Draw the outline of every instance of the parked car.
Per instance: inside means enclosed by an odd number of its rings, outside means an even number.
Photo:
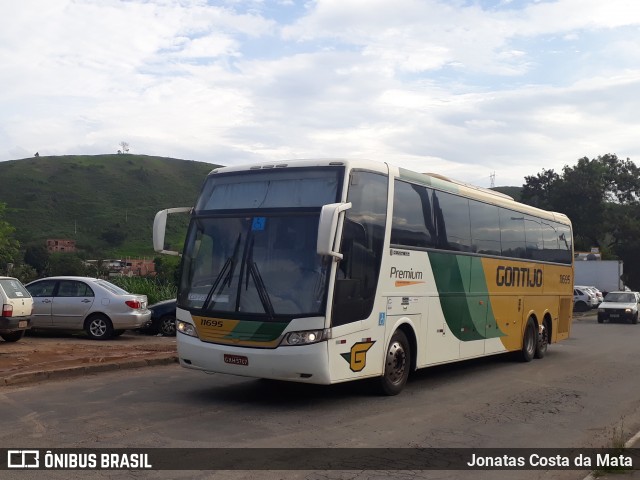
[[[47,329],[84,331],[93,339],[108,339],[122,334],[126,329],[138,329],[149,321],[151,314],[147,307],[147,295],[132,294],[105,280],[88,277],[60,276],[46,278],[34,281],[26,285],[34,301],[34,311],[32,321],[32,329]]]
[[[638,324],[638,305],[640,301],[640,294],[637,292],[617,291],[615,292],[609,292],[605,297],[603,303],[601,303],[598,309],[598,323],[602,323],[606,320],[608,321],[627,320],[634,324]]]
[[[598,301],[596,295],[592,292],[586,289],[578,287],[574,287],[574,311],[586,311],[592,309],[598,305]]]
[[[593,286],[574,286],[574,288],[578,288],[582,290],[586,290],[594,294],[597,300],[596,306],[603,301],[603,296],[602,292],[595,287]]]
[[[164,336],[176,336],[176,328],[175,324],[176,320],[176,298],[159,302],[149,306],[149,310],[151,310],[151,318],[147,325],[141,329],[144,333],[161,334]]]
[[[20,281],[16,278],[0,276],[0,305],[2,305],[2,314],[0,317],[0,335],[6,342],[15,342],[21,339],[24,335],[25,331],[31,327],[31,321],[33,310],[33,300],[28,291]]]

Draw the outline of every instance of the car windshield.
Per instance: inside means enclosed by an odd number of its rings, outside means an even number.
[[[606,302],[617,303],[636,303],[636,298],[633,293],[611,292],[606,295],[605,300]]]

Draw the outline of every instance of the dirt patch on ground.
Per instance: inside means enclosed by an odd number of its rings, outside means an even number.
[[[175,337],[162,337],[145,335],[134,332],[126,332],[121,336],[111,340],[101,341],[92,340],[80,335],[58,334],[29,334],[17,342],[8,342],[0,341],[0,377],[5,377],[19,373],[41,371],[52,371],[74,366],[115,363],[130,360],[163,357],[177,355]]]

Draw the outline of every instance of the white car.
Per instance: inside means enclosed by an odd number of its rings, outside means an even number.
[[[2,307],[2,313],[0,317],[0,335],[6,342],[15,342],[22,338],[26,330],[31,327],[31,317],[33,309],[33,299],[29,293],[18,279],[11,277],[0,277],[0,304]]]
[[[602,292],[595,287],[591,286],[584,286],[578,285],[580,286],[574,286],[574,288],[578,288],[583,290],[587,290],[594,294],[597,300],[597,302],[596,306],[603,301],[603,296]]]
[[[628,320],[634,324],[638,324],[638,305],[640,301],[640,294],[637,292],[618,291],[614,292],[609,292],[604,299],[604,302],[599,305],[598,312],[598,323],[603,323],[605,320],[610,322],[615,321]]]
[[[34,308],[32,329],[83,330],[93,339],[107,339],[122,334],[125,330],[142,328],[150,320],[151,312],[147,307],[147,296],[130,293],[107,281],[89,277],[60,276],[62,277],[50,277],[34,281],[25,286],[33,298]]]
[[[574,287],[574,311],[586,311],[596,307],[599,303],[595,293],[587,289],[579,287]]]

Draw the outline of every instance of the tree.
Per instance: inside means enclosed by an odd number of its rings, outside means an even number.
[[[108,228],[107,230],[103,231],[100,237],[111,246],[118,246],[122,244],[128,235],[123,231],[119,224],[115,224]]]
[[[129,149],[129,145],[127,142],[123,141],[122,140],[119,144],[119,145],[121,148],[122,149],[117,152],[119,153],[121,152],[125,154],[128,153]]]
[[[20,246],[19,242],[13,237],[15,230],[15,228],[3,219],[6,208],[6,204],[0,202],[0,270],[6,271],[8,263],[14,263],[18,255]]]
[[[49,264],[46,274],[49,276],[64,275],[83,276],[88,275],[87,268],[81,259],[76,255],[68,253],[51,253]]]
[[[620,258],[629,266],[640,263],[640,241],[636,240],[640,234],[640,224],[637,219],[640,215],[640,169],[629,159],[620,159],[614,154],[607,154],[593,159],[585,157],[578,160],[575,166],[564,166],[561,176],[552,171],[544,170],[535,176],[527,176],[523,188],[522,202],[532,205],[566,214],[572,221],[574,232],[576,250],[587,250],[591,247],[597,246],[604,252]],[[627,279],[631,285],[640,286],[640,272],[636,279],[632,273]]]
[[[24,262],[28,265],[34,268],[38,275],[42,275],[46,271],[49,261],[49,252],[44,244],[33,244],[26,247],[24,258]]]
[[[525,177],[525,183],[522,189],[521,200],[530,205],[545,209],[553,208],[554,202],[553,193],[554,195],[554,188],[561,177],[553,170],[547,170],[543,169],[541,173],[539,173],[535,176],[529,176]]]
[[[157,280],[162,283],[165,284],[177,285],[180,273],[180,257],[164,256],[162,257],[155,257],[154,261],[156,276]]]

